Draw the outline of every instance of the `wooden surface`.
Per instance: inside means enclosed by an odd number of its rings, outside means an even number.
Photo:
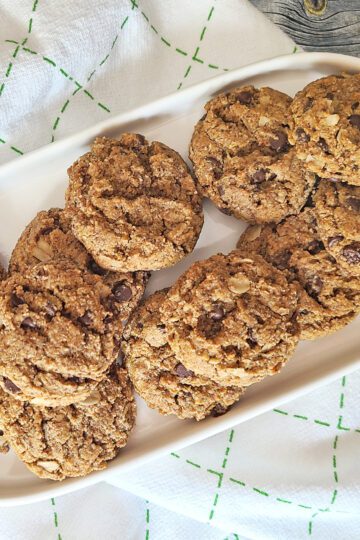
[[[342,53],[360,57],[360,0],[249,0],[284,31],[299,45],[306,50],[328,51]]]

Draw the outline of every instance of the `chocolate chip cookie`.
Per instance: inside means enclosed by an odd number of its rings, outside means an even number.
[[[344,181],[354,185],[360,185],[360,74],[354,75],[332,75],[312,82],[296,94],[291,106],[292,119],[289,137],[290,142],[296,145],[297,154],[307,168],[321,177]]]
[[[242,393],[242,389],[238,387],[222,386],[206,377],[195,374],[192,370],[186,369],[169,346],[165,326],[160,317],[160,309],[166,297],[166,291],[162,290],[152,295],[138,308],[130,320],[125,330],[124,335],[123,349],[129,374],[136,390],[146,402],[148,406],[157,410],[163,415],[174,414],[180,418],[194,418],[199,421],[209,415],[218,416],[226,412],[240,397]]]
[[[69,259],[91,274],[98,276],[105,286],[110,288],[112,292],[112,302],[111,307],[113,315],[113,322],[116,326],[116,333],[118,341],[120,342],[123,327],[127,319],[142,297],[149,277],[147,272],[113,272],[105,270],[98,265],[80,242],[76,239],[71,230],[69,218],[65,210],[53,208],[47,211],[39,212],[26,228],[19,239],[13,251],[9,264],[9,272],[25,273],[28,268],[39,262],[47,262],[54,259],[63,258]]]
[[[110,365],[117,357],[119,346],[118,324],[114,309],[114,291],[103,282],[100,276],[88,273],[71,262],[64,259],[57,261],[38,264],[27,270],[26,274],[15,273],[2,283],[0,290],[0,346],[2,353],[0,359],[0,381],[3,389],[19,399],[29,401],[35,405],[57,406],[80,401],[90,394],[98,382],[101,381]]]
[[[255,89],[251,86],[245,86],[218,96],[205,105],[206,115],[197,123],[190,145],[190,158],[193,163],[196,176],[204,195],[208,197],[223,211],[250,222],[277,222],[290,214],[299,213],[315,183],[315,175],[305,170],[288,143],[287,134],[290,119],[289,115],[290,97],[270,88]]]
[[[315,207],[315,212],[317,219],[319,233],[327,251],[334,256],[338,263],[351,274],[360,276],[360,186],[350,186],[346,184],[339,183],[335,183],[323,180],[320,184],[318,189],[314,197]]]
[[[203,225],[203,217],[201,200],[187,166],[180,155],[160,142],[149,143],[143,136],[134,134],[123,134],[119,139],[97,138],[90,151],[75,162],[69,169],[70,180],[66,198],[74,235],[81,241],[99,265],[112,271],[154,270],[172,266],[193,250]]]
[[[179,279],[170,290],[160,310],[162,319],[165,323],[171,348],[181,363],[188,369],[224,385],[245,387],[279,370],[293,352],[298,341],[299,331],[294,315],[297,307],[298,297],[296,287],[289,285],[283,273],[275,269],[257,254],[246,255],[238,249],[227,255],[219,254],[194,264]]]
[[[326,250],[320,236],[313,208],[306,208],[297,216],[291,216],[278,225],[254,226],[247,229],[240,239],[238,246],[250,253],[254,252],[259,253],[268,261],[284,273],[291,282],[298,283],[300,287],[300,299],[297,317],[300,326],[302,339],[312,339],[329,334],[341,328],[351,321],[360,311],[360,279],[346,272]]]
[[[135,422],[136,408],[131,385],[125,369],[114,367],[109,374],[98,386],[95,392],[84,402],[64,407],[40,407],[13,399],[10,395],[0,390],[0,421],[3,425],[9,443],[17,455],[33,473],[40,477],[55,480],[62,480],[68,477],[84,476],[93,471],[104,469],[108,461],[114,458],[125,445]]]

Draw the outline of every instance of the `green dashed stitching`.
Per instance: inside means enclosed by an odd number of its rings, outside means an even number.
[[[201,468],[202,467],[198,464],[187,459],[186,458],[186,462],[191,465],[197,468]]]
[[[24,153],[23,151],[14,146],[10,145],[10,149],[15,152],[15,153],[19,155],[23,155]],[[0,143],[2,144],[6,144],[6,141],[4,139],[0,138]]]
[[[257,488],[253,487],[252,489],[259,494],[264,496],[269,497],[269,494],[268,493]]]
[[[201,64],[204,64],[204,60],[198,57],[198,55],[200,48],[201,47],[197,46],[194,53],[191,58],[193,62],[197,62]],[[178,85],[177,90],[181,89],[183,85],[184,79],[186,79],[190,72],[191,68],[191,64],[190,63],[186,70],[182,80]],[[208,22],[211,18],[214,10],[214,7],[212,6],[209,12],[207,19]],[[202,31],[200,35],[200,41],[199,39],[200,43],[204,37],[206,29],[206,25]]]
[[[58,518],[58,514],[55,509],[56,505],[54,497],[53,499],[52,497],[51,502],[52,506],[54,507],[53,509],[53,513],[54,525],[57,530],[59,526]],[[61,534],[57,531],[57,540],[62,540]]]
[[[177,454],[173,452],[170,454],[174,457],[179,458],[181,457]]]
[[[332,469],[333,476],[336,487],[339,481],[338,472],[338,465],[337,452],[338,440],[339,436],[337,434],[333,441]],[[318,513],[315,513],[311,518],[308,525],[308,534],[312,536],[314,520]],[[337,497],[338,490],[334,487],[331,497],[330,505],[334,505]],[[339,404],[339,408],[342,409],[344,405],[344,390],[340,394]],[[341,426],[342,416],[339,416],[338,424],[336,425],[337,429],[341,429],[350,431],[350,428],[345,428]],[[346,377],[344,376],[341,381],[342,388],[345,388],[346,382]],[[323,511],[330,512],[330,508],[327,508]]]
[[[307,416],[298,414],[292,414],[286,411],[277,409],[273,409],[273,412],[295,418],[301,420],[307,420],[321,426],[329,427],[333,427],[333,424],[322,420],[316,419],[311,419]],[[360,434],[360,429],[350,428],[342,425],[342,417],[340,414],[336,427],[337,429],[345,431],[353,431]],[[343,408],[344,404],[344,393],[341,393],[340,398],[340,408]]]
[[[148,506],[150,501],[146,500],[147,507],[146,510],[146,525],[145,540],[149,540],[150,534],[149,526],[150,522],[150,511]]]
[[[298,51],[298,47],[296,46],[294,46],[294,48],[292,52],[292,54],[294,54]]]
[[[229,434],[228,443],[228,444],[225,450],[225,456],[222,464],[222,468],[225,469],[226,467],[227,461],[227,457],[229,454],[230,450],[230,446],[233,441],[234,435],[234,430],[232,429]],[[209,522],[213,519],[215,512],[216,507],[219,499],[219,490],[215,494],[211,509],[209,515]],[[217,488],[218,490],[221,488],[224,475],[223,471],[220,473],[211,469],[208,469],[209,472],[218,476],[218,483]]]

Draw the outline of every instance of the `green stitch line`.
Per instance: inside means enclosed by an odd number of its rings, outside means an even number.
[[[281,502],[287,504],[293,504],[292,501],[284,499],[278,498],[275,499],[279,502]]]
[[[186,458],[186,462],[193,466],[197,468],[201,468],[202,467],[198,464],[191,461],[187,459]]]
[[[165,43],[168,47],[172,47],[171,46],[170,42],[166,40],[162,35],[161,37],[161,41]]]
[[[247,485],[244,482],[237,480],[231,477],[229,479],[230,481],[245,487]]]
[[[94,96],[88,91],[89,90],[83,89],[83,91],[90,99],[94,100]]]
[[[142,11],[141,12],[142,16],[143,16],[148,23],[149,23],[149,19],[147,15]]]
[[[8,78],[11,72],[13,66],[14,65],[10,62],[7,69],[5,76]]]
[[[103,104],[99,102],[97,103],[99,107],[106,111],[110,113],[111,112],[110,109]]]
[[[214,11],[214,7],[213,6],[210,10],[207,20],[210,21],[211,18]]]
[[[296,53],[298,51],[298,47],[296,46],[295,46],[292,52],[292,54]]]
[[[314,423],[325,426],[330,427],[330,424],[326,422],[315,419],[314,422]]]
[[[62,69],[64,68],[60,68],[60,73],[64,75],[66,77],[70,76],[69,75],[65,70]]]
[[[107,54],[107,56],[101,61],[99,65],[102,66],[106,61],[109,57],[109,54]]]
[[[61,110],[62,115],[65,111],[70,102],[69,99],[68,99],[63,106]]]
[[[200,49],[201,48],[197,47],[195,52],[192,58],[192,60],[202,64],[204,64],[204,61],[199,58],[198,57],[197,55]]]
[[[269,493],[268,493],[257,488],[253,487],[252,489],[254,489],[252,490],[264,496],[269,497]]]
[[[55,121],[53,126],[53,130],[56,130],[59,122],[60,121],[60,117],[57,117]]]
[[[17,148],[13,146],[10,146],[11,149],[15,152],[20,155],[23,155],[23,152]]]
[[[146,527],[145,540],[149,540],[150,534],[149,526],[150,520],[150,511],[148,506],[150,501],[146,500],[147,507],[146,510]]]
[[[350,428],[346,427],[345,428],[342,424],[342,418],[344,417],[340,416],[339,417],[337,427],[340,430],[346,431],[350,431]]]
[[[18,45],[15,50],[13,54],[13,58],[17,58],[16,57],[20,49],[20,45]]]
[[[158,33],[158,32],[156,28],[152,25],[151,24],[151,28],[157,35]]]
[[[18,45],[19,43],[18,41],[6,39],[5,41],[6,43],[10,43]]]
[[[127,22],[129,18],[129,16],[127,16],[122,23],[120,27],[121,31]]]
[[[218,502],[219,497],[219,493],[218,490],[215,494],[215,495],[212,507],[210,511],[209,518],[209,522],[213,519],[215,512],[215,508]],[[212,473],[217,474],[219,479],[217,489],[219,490],[221,487],[224,473],[219,473],[215,471],[208,469],[208,471]],[[234,430],[232,429],[229,434],[228,440],[230,446],[232,442],[234,435]],[[225,455],[228,456],[230,451],[230,447],[228,445],[225,450]],[[225,458],[222,464],[222,468],[225,469],[227,461]]]
[[[38,54],[37,52],[25,47],[23,47],[23,51],[27,52],[33,55],[37,55]]]
[[[185,56],[186,56],[189,54],[181,49],[177,48],[175,50],[179,53]]]
[[[211,64],[208,64],[208,67],[212,69],[219,69],[219,66]]]
[[[56,63],[52,60],[47,57],[43,56],[43,58],[42,56],[43,60],[47,62],[55,67],[56,67]]]
[[[28,33],[30,34],[32,30],[32,24],[33,20],[31,17],[28,24]]]
[[[32,11],[35,12],[37,7],[38,1],[39,0],[35,0],[33,6]]]
[[[200,41],[202,41],[204,37],[207,27],[205,26],[204,26],[201,33],[200,37]]]
[[[54,507],[53,512],[54,525],[57,530],[59,526],[58,515],[58,514],[55,509],[56,505],[55,500],[54,498],[51,498],[51,503],[53,507]],[[61,535],[59,532],[57,535],[57,539],[59,540],[63,540],[61,539]]]
[[[179,458],[181,457],[177,454],[173,452],[170,454],[174,457]]]
[[[285,415],[287,415],[290,413],[277,409],[273,409],[274,412]]]

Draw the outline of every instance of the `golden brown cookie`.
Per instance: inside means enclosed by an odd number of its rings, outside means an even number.
[[[3,389],[19,399],[26,400],[38,405],[62,405],[82,400],[92,392],[97,382],[101,381],[110,365],[117,357],[119,345],[119,332],[114,303],[114,292],[102,280],[100,276],[88,273],[71,262],[65,259],[54,262],[40,263],[32,267],[23,275],[16,273],[0,284],[0,346],[2,353],[0,359],[0,379]]]
[[[221,386],[210,379],[196,374],[181,363],[169,346],[165,326],[160,317],[160,309],[166,297],[166,290],[155,293],[142,303],[132,316],[124,332],[123,350],[126,361],[126,366],[135,389],[146,402],[148,406],[157,410],[163,415],[174,414],[180,418],[194,418],[199,421],[209,415],[218,416],[225,413],[240,397],[243,391],[240,387]]]
[[[161,308],[161,317],[165,323],[168,334],[169,343],[176,356],[186,368],[211,379],[223,385],[246,387],[279,370],[292,354],[298,341],[299,331],[294,315],[297,307],[298,297],[296,287],[289,285],[284,275],[269,264],[260,256],[256,254],[245,255],[240,250],[234,250],[228,255],[219,254],[194,264],[180,277],[170,290]]]
[[[53,208],[47,211],[41,211],[27,226],[20,237],[12,253],[9,265],[9,273],[18,272],[24,274],[28,268],[40,262],[46,262],[60,258],[69,259],[91,274],[99,276],[104,285],[112,290],[111,306],[118,340],[120,342],[123,327],[130,314],[142,298],[149,277],[147,272],[113,272],[105,270],[98,265],[80,242],[73,235],[70,226],[70,222],[66,211],[58,208]]]
[[[114,366],[108,375],[98,386],[95,392],[84,402],[64,407],[40,407],[16,400],[0,389],[0,419],[11,447],[28,468],[39,477],[55,480],[62,480],[68,477],[84,476],[94,471],[103,469],[107,466],[107,462],[115,457],[121,448],[125,446],[130,432],[135,424],[136,408],[131,385],[126,370]]]
[[[303,206],[315,183],[315,175],[305,170],[288,143],[287,134],[290,120],[289,111],[291,100],[289,96],[270,88],[257,89],[251,86],[237,88],[216,97],[205,105],[206,113],[195,127],[190,146],[190,158],[194,165],[195,174],[203,194],[211,199],[223,212],[254,223],[278,222],[288,215],[298,213]]]
[[[73,233],[85,246],[99,265],[114,271],[154,270],[172,266],[192,251],[202,228],[203,218],[201,200],[187,166],[178,153],[159,142],[149,143],[142,135],[124,134],[118,139],[97,138],[89,152],[77,160],[69,169],[70,180],[66,198],[66,203],[71,217]]]
[[[296,94],[291,106],[292,119],[289,137],[290,142],[296,146],[297,155],[308,169],[324,178],[332,178],[356,185],[360,185],[360,74],[354,75],[332,75],[312,82]]]
[[[339,183],[335,183],[323,180],[320,184],[314,198],[315,207],[314,211],[317,218],[318,231],[326,249],[346,271],[355,275],[360,276],[360,186],[350,186],[346,184]]]
[[[255,252],[260,254],[268,261],[284,273],[291,282],[298,283],[300,287],[300,299],[297,318],[300,327],[302,339],[312,339],[329,334],[343,327],[355,317],[360,311],[360,279],[347,273],[326,250],[320,237],[313,208],[306,208],[297,216],[291,216],[278,225],[257,226],[249,227],[239,240],[238,246],[249,253]]]

